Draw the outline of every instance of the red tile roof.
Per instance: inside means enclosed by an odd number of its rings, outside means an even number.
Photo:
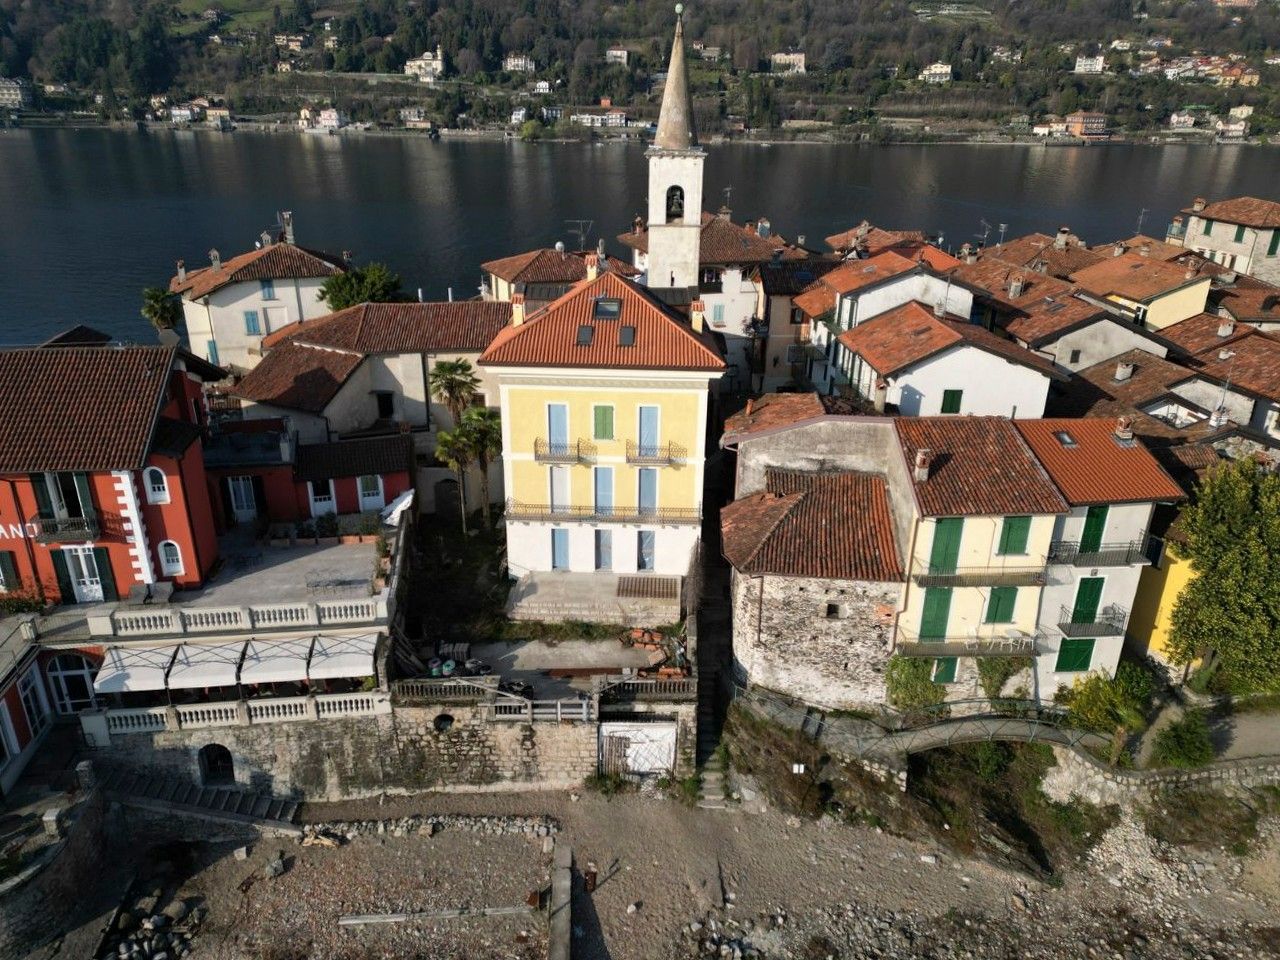
[[[828,416],[855,416],[868,414],[867,404],[859,399],[836,396],[825,396],[814,393],[776,393],[748,400],[744,409],[726,419],[722,440],[722,444],[732,444],[756,435],[801,424],[805,422]]]
[[[1207,204],[1201,212],[1190,208],[1182,210],[1183,214],[1253,227],[1268,228],[1280,227],[1280,202],[1250,197],[1238,197]]]
[[[1066,281],[1013,264],[995,257],[985,257],[972,264],[963,264],[953,273],[956,279],[985,293],[1005,315],[996,321],[1012,336],[1033,349],[1078,327],[1107,316],[1103,309],[1075,295],[1076,287]],[[1021,279],[1022,289],[1018,296],[1013,297],[1012,284]]]
[[[479,363],[494,366],[538,366],[640,369],[681,369],[721,373],[725,366],[709,329],[696,334],[688,321],[678,317],[633,281],[605,271],[593,281],[585,281],[529,317],[522,325],[505,327],[480,357]],[[621,310],[618,318],[596,318],[596,300],[621,300]],[[634,344],[623,346],[621,330],[634,327]],[[580,346],[580,337],[586,329],[591,330],[589,343]]]
[[[1006,361],[1030,368],[1055,378],[1060,377],[1050,361],[977,325],[955,317],[937,318],[930,308],[917,301],[910,302],[867,320],[840,335],[840,343],[863,359],[881,376],[893,376],[908,368],[948,349],[963,344],[1000,357]]]
[[[313,481],[344,477],[409,473],[413,468],[413,439],[409,434],[349,439],[325,443],[299,445],[296,452],[295,477],[301,481]]]
[[[991,516],[1065,513],[1068,506],[1010,420],[993,417],[953,417],[899,418],[894,421],[919,510],[924,516],[939,517],[980,515]],[[917,452],[925,448],[932,453],[928,479],[916,481],[913,469]]]
[[[1165,471],[1142,443],[1132,437],[1124,441],[1116,435],[1117,420],[1109,419],[1046,419],[1013,421],[1016,427],[1071,505],[1110,503],[1176,501],[1183,498],[1182,489]]]
[[[546,248],[542,248],[515,255],[486,262],[481,265],[482,270],[511,283],[575,283],[586,278],[585,257],[589,254],[594,255],[596,251],[576,252],[563,252]],[[627,276],[636,276],[639,272],[631,264],[613,257],[606,257],[610,269]]]
[[[1280,339],[1245,324],[1235,322],[1230,336],[1220,338],[1217,333],[1224,319],[1207,314],[1200,314],[1160,330],[1161,334],[1181,349],[1194,356],[1188,365],[1193,370],[1223,382],[1229,379],[1232,385],[1272,401],[1280,401]]]
[[[763,238],[751,227],[735,224],[725,215],[714,215],[703,211],[701,225],[699,253],[700,264],[718,265],[760,263],[771,261],[778,252],[784,260],[806,259],[809,252],[791,245],[776,233]],[[648,232],[646,227],[618,235],[617,240],[630,248],[648,253]]]
[[[443,351],[481,352],[511,320],[510,303],[473,300],[434,303],[365,303],[312,320],[291,324],[264,337],[263,346],[269,348],[287,340],[364,354],[387,353],[427,353]]]
[[[903,579],[885,481],[881,476],[857,472],[807,473],[770,469],[766,475],[766,492],[733,502],[721,511],[724,556],[742,573],[816,578],[891,582]]]
[[[227,391],[231,395],[256,402],[314,414],[321,414],[340,389],[364,360],[363,355],[286,341],[268,352],[259,364]]]
[[[1093,246],[1091,250],[1103,257],[1112,257],[1117,245],[1125,251],[1140,254],[1145,249],[1149,257],[1163,261],[1173,261],[1191,252],[1185,247],[1175,246],[1145,235],[1138,234],[1127,239]]]
[[[801,293],[812,285],[821,277],[840,266],[840,261],[833,259],[822,259],[814,257],[807,260],[785,260],[777,262],[770,261],[755,268],[752,277],[760,282],[767,296],[794,296]]]
[[[843,261],[838,267],[826,273],[801,293],[793,298],[793,304],[812,319],[834,310],[839,295],[848,294],[920,268],[920,264],[896,252],[884,251],[869,258]]]
[[[170,281],[169,290],[190,300],[200,299],[229,284],[268,279],[321,278],[343,272],[343,265],[340,259],[286,243],[275,243],[223,261],[216,271],[212,266],[187,270],[184,280],[175,275]]]
[[[84,472],[139,469],[145,462],[175,364],[176,347],[110,345],[0,350],[0,474],[35,472]]]
[[[1188,270],[1182,266],[1130,253],[1112,256],[1072,274],[1070,279],[1082,288],[1100,296],[1117,295],[1133,301],[1144,302],[1193,284],[1209,280],[1208,275]]]
[[[1068,236],[1062,242],[1047,234],[1034,233],[993,246],[978,250],[979,259],[992,257],[1030,269],[1036,269],[1039,264],[1044,264],[1044,272],[1062,279],[1075,272],[1103,260],[1102,256],[1089,250],[1078,237]]]
[[[1268,285],[1262,287],[1232,288],[1217,292],[1215,298],[1219,309],[1225,310],[1238,321],[1275,324],[1280,323],[1280,288]]]
[[[842,232],[826,237],[825,242],[836,251],[847,251],[860,244],[870,251],[876,251],[895,246],[908,241],[925,242],[926,238],[923,232],[914,230],[888,230],[877,227],[863,221],[860,225]]]
[[[1256,330],[1246,324],[1237,323],[1230,319],[1216,316],[1206,313],[1200,313],[1162,329],[1159,334],[1185,354],[1200,355],[1217,351],[1236,341],[1251,335]]]

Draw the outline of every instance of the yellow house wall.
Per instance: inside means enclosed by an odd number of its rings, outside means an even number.
[[[1158,330],[1188,318],[1204,311],[1211,282],[1206,276],[1202,281],[1181,289],[1157,299],[1150,304],[1147,313],[1147,326]]]
[[[1190,561],[1178,555],[1175,546],[1168,544],[1163,562],[1159,567],[1153,565],[1142,570],[1126,634],[1136,647],[1166,660],[1171,627],[1172,613],[1178,597],[1195,576]]]

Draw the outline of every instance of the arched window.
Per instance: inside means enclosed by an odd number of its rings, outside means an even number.
[[[675,185],[667,189],[666,200],[666,223],[682,222],[684,215],[684,192],[681,186]]]
[[[155,467],[149,467],[144,472],[144,482],[148,504],[165,504],[170,500],[166,477],[163,471]]]
[[[92,661],[77,653],[62,653],[53,658],[47,666],[46,673],[56,709],[61,714],[69,714],[96,707],[93,683],[98,668]]]
[[[227,747],[213,742],[201,748],[197,756],[203,786],[220,786],[233,785],[235,781],[234,759]]]
[[[162,573],[167,576],[178,576],[184,574],[184,566],[181,551],[177,543],[171,540],[161,541],[158,549]]]

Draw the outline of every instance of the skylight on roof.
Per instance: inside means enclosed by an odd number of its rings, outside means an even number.
[[[594,327],[588,324],[583,324],[578,327],[576,345],[582,347],[590,346],[592,342],[594,334]]]
[[[631,347],[635,345],[636,337],[636,326],[624,325],[619,328],[619,338],[618,342],[620,347]]]
[[[622,301],[618,298],[601,297],[594,300],[594,317],[597,319],[610,320],[614,320],[620,317],[622,306]]]
[[[1077,442],[1073,436],[1066,430],[1054,431],[1054,436],[1062,447],[1070,449],[1077,446]]]

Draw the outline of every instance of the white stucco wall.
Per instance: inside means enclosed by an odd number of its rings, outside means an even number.
[[[701,227],[703,163],[705,158],[701,153],[679,153],[651,150],[649,156],[648,201],[648,286],[659,287],[696,287],[698,280],[699,250]],[[670,186],[680,186],[684,194],[684,217],[681,223],[666,224],[666,195]]]
[[[256,352],[262,337],[300,319],[313,319],[331,312],[319,298],[323,278],[279,279],[274,281],[275,299],[264,300],[259,281],[231,284],[198,301],[183,300],[189,345],[195,354],[212,360],[207,341],[216,340],[218,363],[246,370],[255,366],[262,358]],[[250,310],[258,312],[260,336],[246,334],[245,312]]]
[[[1117,319],[1103,319],[1069,332],[1055,340],[1044,343],[1036,350],[1053,358],[1055,364],[1066,370],[1077,371],[1120,355],[1134,349],[1139,349],[1161,358],[1167,355],[1167,348],[1142,333],[1138,328]],[[1080,354],[1073,358],[1076,351]]]
[[[595,568],[595,529],[612,530],[612,564],[609,571],[617,573],[637,573],[638,533],[642,530],[655,530],[655,573],[660,575],[683,576],[687,574],[692,553],[699,539],[700,530],[697,524],[662,526],[635,524],[583,524],[569,523],[559,524],[507,520],[506,524],[508,565],[511,576],[518,577],[530,572],[543,572],[552,570],[552,528],[562,527],[568,530],[570,572],[593,572]]]
[[[969,346],[957,345],[914,366],[889,381],[888,402],[898,405],[901,414],[907,416],[927,416],[941,414],[944,390],[962,389],[960,414],[1005,416],[1013,418],[1034,418],[1043,416],[1050,380],[1046,374]]]

